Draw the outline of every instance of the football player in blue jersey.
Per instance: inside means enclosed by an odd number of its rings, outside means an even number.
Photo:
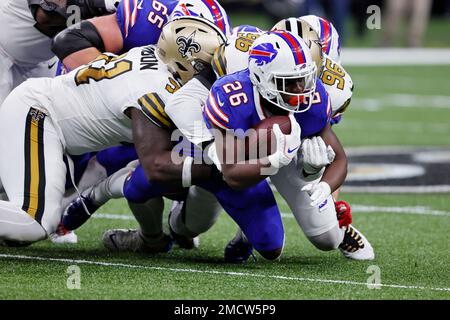
[[[177,216],[177,220],[183,220],[183,225],[176,224],[177,231],[191,232],[190,239],[209,229],[221,211],[218,202],[244,231],[255,248],[266,259],[277,259],[282,251],[284,240],[284,233],[280,215],[270,188],[266,181],[262,181],[251,188],[237,191],[230,188],[219,175],[200,180],[192,165],[193,159],[189,156],[185,157],[182,165],[173,163],[171,159],[172,145],[170,138],[170,132],[175,129],[170,120],[161,109],[155,108],[149,117],[154,125],[146,125],[152,132],[146,135],[147,150],[139,149],[138,153],[145,153],[145,158],[151,167],[124,168],[93,188],[86,200],[96,206],[89,208],[95,210],[101,203],[102,195],[113,196],[124,196],[130,201],[133,208],[145,206],[152,198],[157,199],[173,191],[161,185],[189,187],[184,207],[180,208],[190,217],[184,220],[183,214]],[[153,201],[150,210],[132,210],[140,225],[139,230],[110,230],[105,233],[103,240],[106,247],[114,251],[144,251],[149,252],[148,243],[152,241],[152,247],[163,251],[168,247],[164,245],[165,237],[161,236],[162,226],[160,221],[162,213],[154,212],[162,206],[160,202]],[[180,56],[179,46],[165,45],[165,42],[175,43],[179,39],[194,34],[196,21],[186,17],[174,21],[164,27],[165,31],[158,44],[160,54],[170,66],[180,66],[171,59],[176,51]],[[198,52],[193,49],[188,56],[191,62],[199,60],[208,65],[218,44],[207,39],[204,30],[193,35],[190,44],[198,43],[202,49]],[[185,62],[180,77],[188,79],[187,72],[192,66]],[[201,78],[209,78],[210,69],[204,68],[197,77]],[[82,209],[81,202],[77,200],[71,208]],[[200,219],[203,214],[213,219]],[[162,240],[157,248],[155,240]],[[159,237],[148,237],[155,234]],[[155,232],[159,226],[159,233]]]
[[[102,52],[106,51],[118,54],[125,52],[132,48],[157,43],[163,26],[172,18],[183,16],[199,16],[216,24],[226,35],[230,34],[231,29],[228,17],[225,11],[216,0],[123,0],[119,5],[115,14],[87,20],[79,23],[57,35],[53,42],[53,51],[68,69],[73,69],[94,59]]]
[[[223,159],[223,155],[234,151],[235,145],[226,142],[227,136],[250,129],[263,119],[277,115],[290,115],[292,131],[290,135],[284,135],[276,124],[273,128],[277,143],[276,152],[265,158],[259,159],[257,163],[228,163],[220,160],[223,174],[228,184],[236,188],[248,187],[270,176],[272,182],[288,204],[307,238],[320,250],[331,250],[339,248],[346,257],[358,260],[370,260],[374,258],[373,249],[365,237],[351,225],[340,229],[331,193],[344,182],[347,171],[347,160],[341,144],[331,129],[330,123],[331,111],[330,101],[321,81],[317,79],[316,66],[306,45],[301,38],[286,31],[274,31],[259,37],[254,43],[249,52],[249,69],[220,78],[212,87],[204,111],[205,119],[214,130],[218,159]],[[302,152],[298,153],[300,141],[291,136],[298,131],[296,124],[301,127],[301,139],[319,137],[323,140],[323,147],[330,163],[322,170],[310,176],[304,169]],[[235,136],[236,144],[243,137]],[[270,169],[277,173],[270,175]]]

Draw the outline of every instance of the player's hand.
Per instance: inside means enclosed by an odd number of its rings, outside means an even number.
[[[274,124],[272,128],[275,137],[277,149],[275,153],[269,156],[268,158],[272,166],[278,169],[289,164],[293,159],[296,155],[301,144],[301,130],[300,126],[292,114],[289,117],[291,124],[291,133],[287,135],[283,134],[278,124]]]
[[[305,186],[301,189],[301,191],[305,191],[310,195],[311,201],[311,206],[315,207],[319,205],[325,201],[331,194],[331,189],[327,182],[322,181],[318,183],[312,183]]]
[[[311,175],[317,174],[319,172],[326,166],[332,163],[335,157],[335,153],[331,146],[327,146],[323,140],[320,136],[315,136],[310,139],[305,139],[302,144],[303,168],[306,174]]]

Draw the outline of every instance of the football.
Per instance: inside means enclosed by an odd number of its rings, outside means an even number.
[[[249,134],[247,142],[246,151],[248,159],[253,159],[262,158],[271,154],[275,153],[276,144],[274,135],[272,131],[273,124],[278,124],[282,133],[287,134],[291,133],[291,125],[290,120],[288,116],[274,116],[263,120],[257,124]]]

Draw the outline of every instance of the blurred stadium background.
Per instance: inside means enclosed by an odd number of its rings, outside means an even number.
[[[338,252],[327,253],[316,250],[302,234],[284,202],[278,197],[286,232],[286,249],[280,262],[270,263],[260,259],[241,266],[231,266],[222,264],[224,245],[233,237],[236,226],[224,213],[211,231],[201,236],[201,249],[187,252],[177,248],[168,254],[151,257],[131,254],[110,255],[100,243],[101,234],[108,228],[135,228],[136,224],[124,201],[111,201],[88,223],[77,231],[80,243],[75,247],[64,245],[56,248],[48,241],[27,248],[3,250],[1,256],[15,257],[11,260],[0,259],[0,298],[89,299],[362,299],[450,299],[450,293],[450,75],[450,0],[372,0],[249,0],[245,1],[221,0],[234,25],[249,24],[268,29],[281,18],[313,13],[327,17],[337,27],[343,42],[343,65],[351,75],[355,84],[353,100],[341,123],[335,129],[350,157],[350,174],[341,196],[352,205],[355,224],[370,240],[376,252],[376,259],[371,262],[346,261]],[[402,2],[420,11],[415,21],[395,24],[398,14],[389,4]],[[368,5],[378,5],[381,9],[381,29],[369,30],[366,26]],[[67,290],[68,265],[78,265],[81,269],[81,290]],[[373,266],[380,269],[381,290],[370,290],[366,284]]]

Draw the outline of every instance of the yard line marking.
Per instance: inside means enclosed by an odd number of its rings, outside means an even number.
[[[92,217],[95,218],[102,219],[121,220],[136,220],[134,217],[134,216],[127,214],[117,214],[103,213],[99,213],[97,214],[93,214]]]
[[[418,65],[450,65],[450,49],[444,48],[443,49],[439,48],[344,48],[343,51],[342,63],[346,66],[383,66]]]
[[[426,215],[441,216],[450,217],[450,212],[432,209],[428,207],[417,206],[415,207],[381,207],[377,206],[355,205],[351,205],[352,211],[357,214],[360,213],[392,213],[405,214]],[[285,218],[294,218],[293,213],[282,212],[281,216]]]
[[[394,107],[405,108],[425,108],[450,109],[450,96],[438,95],[402,94],[386,94],[383,96],[377,97],[357,98],[352,99],[352,105],[356,105],[360,109],[371,111],[377,111],[381,108],[390,108]]]
[[[177,272],[192,273],[198,273],[233,276],[246,277],[264,278],[268,279],[287,280],[307,282],[311,282],[346,285],[357,285],[368,286],[368,283],[362,282],[343,280],[323,279],[287,276],[275,275],[269,275],[241,272],[232,272],[222,271],[174,268],[149,266],[130,264],[104,262],[100,261],[78,260],[63,258],[53,258],[34,256],[0,254],[0,258],[25,260],[46,261],[60,262],[74,264],[85,264],[112,267],[118,267],[153,270]],[[450,292],[450,288],[441,288],[409,285],[387,284],[380,284],[381,287],[401,289],[426,290]]]
[[[450,193],[450,185],[446,185],[414,186],[415,185],[407,186],[345,186],[345,184],[342,188],[342,192],[355,193],[364,193],[377,194],[375,193],[384,194],[396,193],[409,194],[421,194],[446,193]]]
[[[374,213],[379,212],[384,213],[426,215],[441,216],[450,217],[450,212],[441,210],[436,210],[428,207],[422,206],[407,206],[403,207],[393,206],[385,207],[353,204],[351,207],[354,212],[359,213]],[[98,213],[91,216],[94,218],[99,219],[122,220],[131,221],[135,221],[134,216],[127,214]],[[294,218],[293,214],[288,212],[281,212],[281,216],[284,218]]]

